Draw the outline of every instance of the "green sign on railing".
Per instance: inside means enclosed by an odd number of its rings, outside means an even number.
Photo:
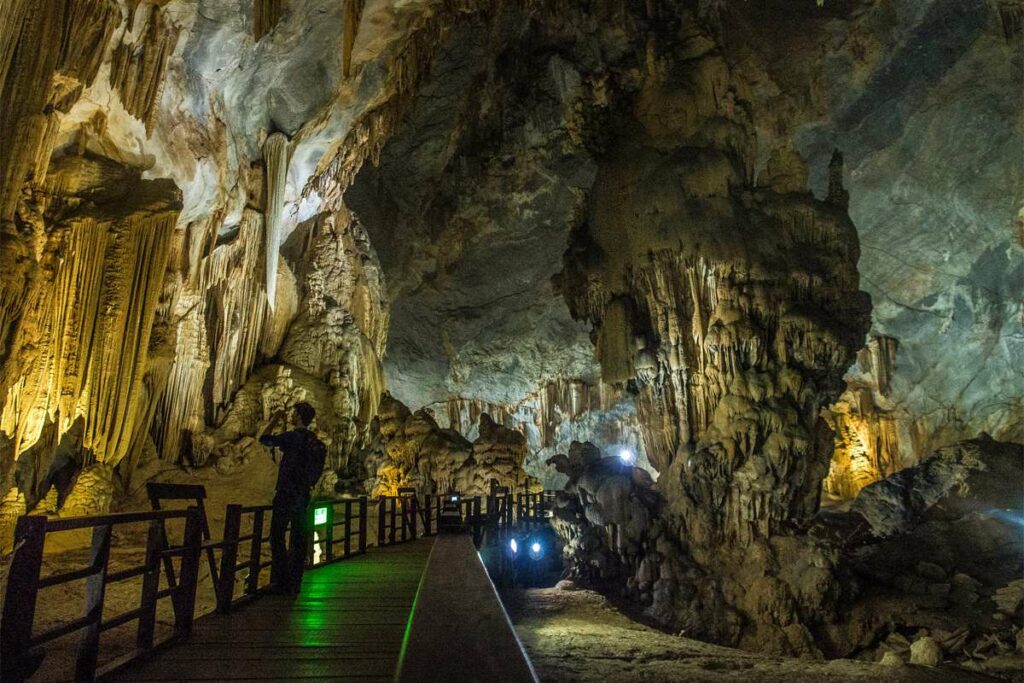
[[[328,507],[324,506],[322,507],[318,507],[314,509],[314,526],[319,526],[327,524],[328,516]]]

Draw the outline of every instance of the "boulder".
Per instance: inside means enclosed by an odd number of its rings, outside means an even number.
[[[942,649],[934,639],[928,636],[923,636],[912,643],[910,647],[910,662],[913,664],[932,667],[937,666],[942,662],[943,654]]]

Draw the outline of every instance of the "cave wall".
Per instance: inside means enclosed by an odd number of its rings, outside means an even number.
[[[1021,147],[1020,57],[1021,9],[1017,3],[927,3],[880,3],[823,13],[814,30],[805,31],[798,22],[776,23],[770,32],[763,29],[777,13],[734,13],[723,24],[730,51],[741,67],[763,72],[763,63],[773,64],[771,77],[760,84],[758,98],[774,103],[766,110],[780,112],[758,126],[768,139],[792,132],[796,147],[811,164],[810,185],[820,197],[827,192],[826,162],[834,145],[845,150],[852,216],[866,245],[861,261],[864,288],[874,296],[873,337],[895,340],[891,377],[883,387],[871,378],[870,362],[850,368],[848,388],[829,419],[838,427],[836,474],[862,482],[847,488],[842,498],[889,470],[912,465],[937,448],[983,430],[1000,438],[1021,441],[1020,312],[1021,254],[1018,215],[1021,204],[1021,166],[1005,151]],[[875,462],[857,472],[842,471],[843,461]],[[806,55],[803,61],[785,58],[795,52]]]
[[[17,516],[43,503],[51,514],[99,513],[164,467],[216,465],[219,472],[234,468],[252,450],[252,436],[273,412],[305,399],[315,403],[322,413],[318,426],[330,446],[332,467],[340,467],[369,429],[383,384],[380,362],[388,317],[374,251],[343,209],[300,210],[294,202],[327,142],[315,138],[307,147],[297,130],[323,106],[364,106],[357,96],[331,102],[343,70],[329,57],[331,44],[350,61],[353,32],[344,40],[340,26],[359,17],[333,3],[297,3],[294,7],[240,12],[236,3],[128,2],[124,1],[13,3],[2,32],[0,142],[3,277],[0,281],[0,462],[5,542]],[[310,56],[319,54],[324,68],[311,68]],[[331,10],[312,35],[307,29]]]
[[[833,146],[845,151],[851,217],[860,235],[862,286],[873,299],[872,334],[898,340],[889,391],[876,396],[876,417],[861,419],[858,429],[884,442],[885,459],[899,467],[910,466],[938,448],[984,431],[1001,440],[1024,441],[1022,314],[1024,251],[1019,224],[1024,198],[1024,169],[1014,151],[1024,146],[1020,3],[976,1],[891,2],[866,5],[845,21],[826,23],[823,29],[824,60],[822,82],[827,116],[797,128],[794,142],[814,170],[809,185],[820,194],[826,182],[819,169]]]
[[[621,579],[662,622],[708,637],[780,652],[814,652],[817,630],[837,600],[836,555],[800,531],[825,490],[841,498],[974,429],[1020,440],[1021,169],[1005,150],[1020,145],[1020,12],[1009,2],[623,2],[574,3],[279,1],[92,0],[38,3],[14,0],[0,34],[0,396],[0,517],[6,520],[55,497],[76,511],[101,510],[166,465],[212,466],[226,473],[262,451],[253,437],[272,415],[303,399],[315,404],[330,457],[322,491],[364,466],[388,486],[409,475],[442,487],[454,477],[417,473],[419,460],[474,458],[484,413],[494,420],[482,451],[557,484],[568,476],[542,464],[586,438],[611,451],[630,444],[657,478],[637,467],[612,488],[642,507],[615,541]],[[388,458],[380,428],[411,435]],[[386,386],[410,408],[377,411]],[[869,339],[864,288],[877,303]]]

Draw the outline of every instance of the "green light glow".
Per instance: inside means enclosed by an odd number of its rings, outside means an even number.
[[[326,525],[328,518],[328,507],[317,507],[314,511],[314,526]]]

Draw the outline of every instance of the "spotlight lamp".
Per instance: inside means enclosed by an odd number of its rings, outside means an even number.
[[[537,561],[544,557],[544,548],[543,544],[537,541],[530,542],[529,551],[529,555],[532,560]]]
[[[511,538],[509,544],[509,548],[513,556],[518,553],[518,543],[516,538]]]

